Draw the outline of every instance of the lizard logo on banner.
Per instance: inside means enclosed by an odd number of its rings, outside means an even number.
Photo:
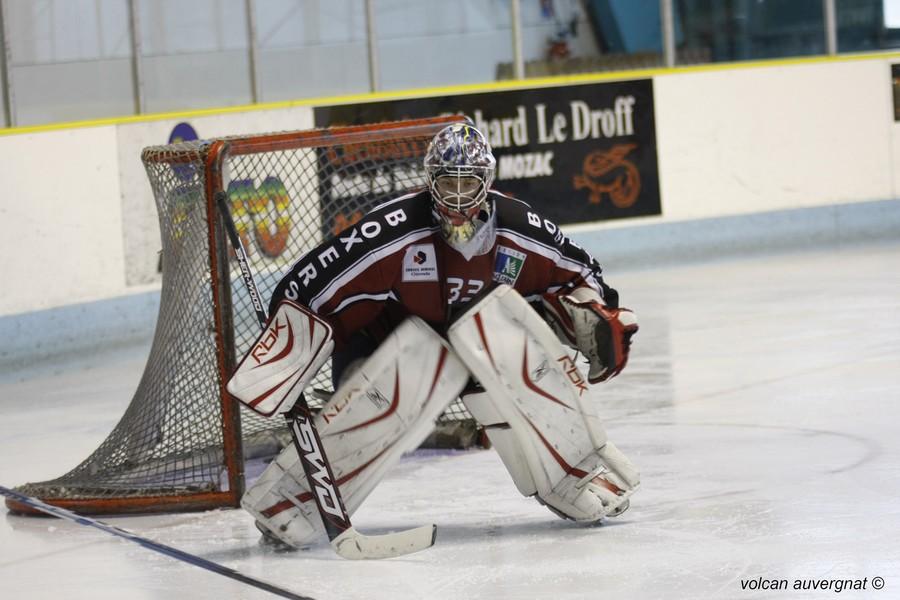
[[[498,246],[494,271],[493,280],[499,283],[514,286],[517,279],[520,274],[526,258],[525,254],[516,250],[503,246]]]
[[[589,200],[591,204],[601,204],[603,194],[608,194],[614,206],[625,209],[633,205],[637,199],[641,189],[641,179],[639,170],[633,163],[625,158],[631,151],[637,148],[637,144],[619,144],[606,151],[594,151],[586,156],[583,163],[583,173],[573,178],[574,190],[580,190],[586,188],[590,190]]]
[[[406,282],[423,281],[438,281],[438,274],[435,247],[431,244],[416,244],[407,248],[403,260],[403,266],[402,281]]]

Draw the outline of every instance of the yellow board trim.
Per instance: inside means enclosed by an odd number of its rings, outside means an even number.
[[[714,63],[695,65],[601,72],[458,85],[323,97],[286,101],[116,117],[8,128],[0,128],[0,136],[23,134],[112,125],[117,125],[165,120],[180,120],[245,112],[307,106],[325,106],[386,100],[423,98],[437,96],[546,87],[639,79],[680,74],[712,72],[758,68],[846,62],[866,60],[900,60],[900,52],[889,52],[846,54],[834,56],[797,57],[750,61]]]

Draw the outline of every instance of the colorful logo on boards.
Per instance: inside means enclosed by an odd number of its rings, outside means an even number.
[[[254,179],[236,179],[229,182],[227,192],[237,231],[249,253],[253,252],[249,237],[252,231],[255,245],[266,258],[277,258],[286,250],[292,228],[292,220],[290,210],[291,201],[286,186],[278,176],[267,176],[257,188]]]
[[[168,143],[171,144],[195,140],[199,139],[198,135],[193,127],[189,123],[181,122],[174,127],[169,137]]]
[[[183,122],[176,124],[168,139],[168,144],[174,144],[191,141],[199,139],[197,132],[189,123]],[[195,167],[190,164],[185,164],[181,165],[173,165],[173,171],[176,177],[183,182],[187,182],[191,181],[195,173]]]

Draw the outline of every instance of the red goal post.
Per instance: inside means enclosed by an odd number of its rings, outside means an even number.
[[[267,297],[284,272],[299,256],[354,222],[375,205],[424,184],[422,161],[429,140],[442,128],[465,117],[447,116],[434,118],[195,141],[147,148],[141,153],[157,205],[161,235],[163,272],[160,307],[152,348],[141,381],[124,415],[103,443],[74,469],[56,479],[19,486],[17,491],[84,514],[174,512],[238,506],[244,487],[244,462],[249,458],[272,455],[290,440],[279,419],[265,420],[240,407],[224,390],[228,375],[255,337],[259,327],[217,214],[215,195],[225,191],[263,297]],[[464,438],[476,435],[464,407],[455,403],[441,419],[452,428],[461,428]],[[330,366],[320,373],[307,393],[312,405],[330,389]],[[15,512],[32,513],[27,507],[8,499],[5,504]]]

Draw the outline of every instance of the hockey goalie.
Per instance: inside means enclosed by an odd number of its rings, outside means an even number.
[[[330,356],[335,392],[315,421],[348,513],[352,514],[402,455],[420,445],[450,402],[459,397],[486,432],[521,494],[535,498],[560,517],[590,523],[623,513],[640,480],[635,468],[607,437],[592,400],[590,386],[615,376],[626,366],[631,338],[639,329],[633,312],[619,306],[618,293],[604,282],[598,263],[526,204],[491,189],[496,163],[486,138],[470,124],[449,125],[435,136],[424,157],[428,188],[381,204],[349,229],[300,258],[278,285],[270,302],[268,326],[227,385],[231,394],[260,414],[270,416],[286,412]],[[323,526],[295,447],[289,446],[273,461],[241,500],[265,536],[298,548],[319,539]],[[580,353],[589,364],[585,378],[575,361]]]

